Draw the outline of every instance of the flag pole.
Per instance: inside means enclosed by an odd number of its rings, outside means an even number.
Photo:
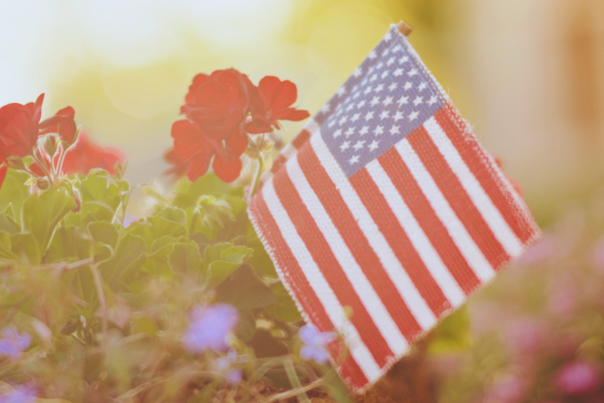
[[[413,29],[410,25],[407,24],[403,21],[402,21],[397,25],[400,32],[407,37],[412,33]]]

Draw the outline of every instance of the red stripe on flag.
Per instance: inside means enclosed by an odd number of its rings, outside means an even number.
[[[315,291],[309,283],[305,275],[284,239],[265,202],[261,191],[250,201],[249,210],[251,216],[255,217],[261,233],[270,246],[277,266],[284,269],[281,273],[284,281],[293,293],[312,323],[322,331],[334,331],[334,326],[316,295]],[[353,357],[349,353],[340,368],[344,378],[354,385],[362,386],[368,383],[367,379]],[[341,347],[333,343],[330,347],[333,359],[340,358]]]
[[[421,328],[412,314],[390,278],[384,269],[378,257],[366,238],[344,200],[311,147],[306,147],[298,152],[297,158],[301,168],[309,183],[359,265],[386,308],[406,339],[410,341],[420,332]]]
[[[510,257],[503,248],[463,187],[458,178],[452,170],[423,126],[414,131],[407,139],[428,171],[453,210],[463,224],[474,241],[494,268],[499,268],[503,264],[508,261]]]
[[[435,213],[426,197],[418,185],[414,177],[396,149],[393,148],[378,158],[381,165],[404,200],[445,264],[461,288],[467,295],[481,283],[457,247],[443,224]]]
[[[277,173],[273,179],[274,187],[281,203],[287,212],[299,235],[312,255],[315,262],[320,269],[342,306],[350,306],[354,312],[351,321],[359,333],[360,337],[370,350],[375,360],[381,367],[387,364],[387,359],[393,355],[386,341],[380,332],[354,289],[350,283],[330,248],[324,236],[318,227],[307,208],[302,201],[289,177],[288,177],[285,169]]]
[[[270,170],[270,171],[274,174],[279,171],[279,170],[287,161],[287,157],[283,154],[279,154],[275,160],[274,159],[273,164]]]
[[[424,299],[437,317],[451,308],[451,305],[434,279],[398,221],[381,192],[364,167],[350,178],[350,182],[361,199],[390,246]]]
[[[458,128],[455,118],[447,108],[444,108],[435,115],[436,120],[458,151],[463,160],[479,182],[482,187],[501,213],[518,238],[524,243],[531,239],[534,235],[536,231],[532,225],[523,219],[523,214],[518,213],[519,208],[514,202],[511,195],[504,194],[504,187],[499,178],[496,177],[496,173],[488,169],[487,164],[488,158],[474,137],[470,137],[462,132]]]
[[[297,149],[301,149],[304,144],[310,139],[311,135],[309,131],[305,129],[304,129],[292,140],[291,144]]]

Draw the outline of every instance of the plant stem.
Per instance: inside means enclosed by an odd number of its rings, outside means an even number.
[[[103,288],[101,277],[97,268],[95,264],[89,266],[92,272],[99,299],[100,308],[102,316],[103,331],[104,341],[105,342],[107,334],[107,316],[108,312],[107,309],[107,305]]]
[[[304,389],[301,384],[297,374],[293,363],[291,359],[285,359],[284,362],[284,367],[290,383],[293,388],[290,392],[292,393],[291,397],[297,396],[300,402],[301,403],[312,403],[306,394]],[[280,397],[281,400],[284,397]]]
[[[70,263],[63,262],[45,265],[38,267],[38,270],[53,269],[71,270],[79,268],[87,265],[93,262],[92,258],[88,258],[76,262]]]
[[[258,162],[258,166],[257,170],[252,187],[249,197],[250,200],[255,194],[258,188],[263,169],[264,164],[264,160],[262,154],[262,152],[259,152]]]
[[[31,154],[37,164],[47,177],[49,180],[50,184],[53,184],[53,175],[49,172],[48,167],[44,158],[41,159],[37,157],[35,152]]]
[[[305,392],[309,391],[318,387],[323,383],[323,378],[313,382],[303,387],[297,389],[293,389],[289,391],[273,395],[269,397],[267,401],[270,403],[278,400],[285,399],[296,396],[300,398],[300,394],[303,393],[307,400],[299,400],[301,401],[310,402]]]

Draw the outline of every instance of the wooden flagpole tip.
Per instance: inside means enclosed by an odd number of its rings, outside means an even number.
[[[402,21],[398,24],[398,28],[401,33],[406,36],[409,36],[413,30],[413,28],[404,22]]]

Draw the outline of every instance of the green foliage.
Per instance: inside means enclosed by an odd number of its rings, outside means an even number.
[[[94,401],[151,402],[183,401],[196,402],[228,391],[221,373],[215,369],[219,351],[200,357],[183,350],[183,334],[190,322],[190,312],[196,307],[228,302],[239,311],[239,318],[231,345],[243,359],[236,364],[244,370],[244,382],[273,382],[273,387],[287,389],[308,383],[314,368],[294,355],[298,349],[297,330],[302,323],[297,308],[279,281],[273,265],[248,218],[242,188],[226,185],[210,173],[194,183],[182,180],[176,184],[173,195],[165,195],[149,188],[144,191],[157,202],[152,214],[124,226],[131,190],[128,182],[99,170],[54,182],[48,189],[31,194],[26,175],[10,170],[0,192],[0,319],[5,327],[12,327],[33,336],[32,344],[17,362],[0,357],[0,377],[8,382],[22,383],[24,374],[52,398],[59,397],[65,402]],[[346,401],[345,385],[336,382],[329,390],[338,401]],[[249,386],[241,386],[237,396],[250,401]]]

